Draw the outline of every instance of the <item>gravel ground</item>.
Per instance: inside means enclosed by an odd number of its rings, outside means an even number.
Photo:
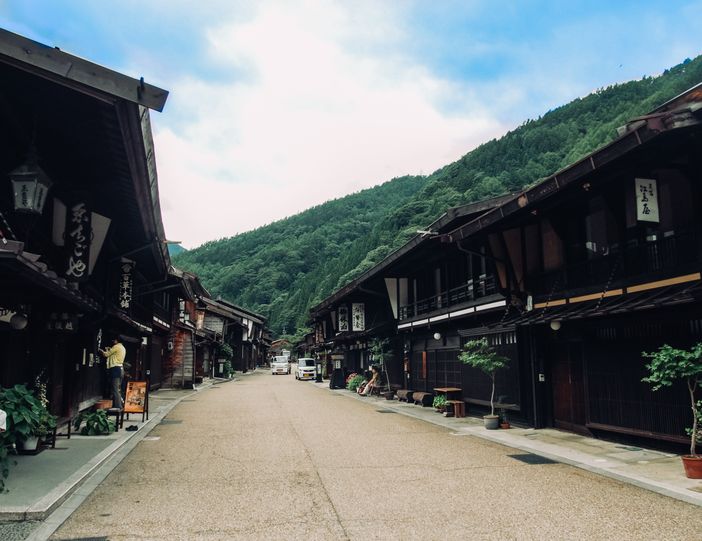
[[[135,539],[163,540],[358,539],[598,540],[702,540],[702,512],[695,506],[562,464],[526,464],[511,457],[519,451],[471,437],[457,437],[450,430],[397,414],[386,413],[376,404],[353,400],[287,376],[274,376],[262,371],[199,393],[196,400],[176,406],[165,423],[156,427],[51,538],[63,540],[104,536],[112,540]]]
[[[0,540],[5,541],[23,541],[41,522],[9,522],[7,523],[0,523]]]

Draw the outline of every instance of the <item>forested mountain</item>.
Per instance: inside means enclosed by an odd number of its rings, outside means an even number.
[[[409,199],[423,187],[427,178],[408,176],[394,179],[379,186],[316,206],[296,215],[230,238],[206,243],[199,247],[176,256],[172,259],[176,266],[197,273],[205,286],[213,295],[222,297],[268,317],[270,325],[276,334],[286,331],[291,334],[304,325],[308,307],[336,287],[340,275],[357,266],[369,250],[380,243],[371,238],[376,225],[389,213]]]
[[[616,128],[633,118],[647,112],[702,81],[702,56],[684,62],[660,75],[605,88],[547,113],[538,119],[528,121],[499,139],[489,141],[427,177],[402,177],[373,188],[317,206],[297,215],[231,238],[210,242],[174,257],[174,264],[198,274],[210,292],[267,316],[274,333],[300,334],[304,328],[309,308],[377,262],[441,215],[447,208],[518,190],[539,180],[570,164],[616,137]]]

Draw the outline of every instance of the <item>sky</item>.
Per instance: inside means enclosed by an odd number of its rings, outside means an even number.
[[[167,238],[190,248],[259,227],[322,203],[407,174],[429,174],[489,140],[578,97],[609,85],[656,74],[702,52],[702,33],[698,30],[702,0],[632,1],[343,0],[119,0],[0,0],[0,27],[167,89],[170,93],[164,112],[151,112],[156,152],[162,213]]]

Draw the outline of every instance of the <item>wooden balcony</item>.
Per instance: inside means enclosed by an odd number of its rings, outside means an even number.
[[[437,295],[425,298],[409,304],[400,306],[399,315],[399,321],[410,319],[425,314],[427,314],[472,302],[484,297],[492,296],[498,292],[496,282],[495,276],[491,275],[483,275],[477,280],[470,280],[456,287],[444,291]]]
[[[527,279],[527,288],[537,296],[550,295],[606,287],[612,287],[648,278],[658,278],[675,273],[679,274],[699,270],[702,259],[702,235],[697,227],[682,231],[652,234],[647,239],[633,239],[620,244],[614,244],[602,249],[604,255],[593,257],[581,263],[569,265],[559,270],[532,276]],[[578,259],[578,249],[582,258],[587,257],[586,246],[576,247],[570,249],[571,257]]]

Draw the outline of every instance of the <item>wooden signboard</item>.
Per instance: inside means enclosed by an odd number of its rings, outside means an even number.
[[[145,414],[148,420],[148,398],[147,381],[131,381],[127,383],[126,393],[123,412],[127,414],[134,413],[142,413],[142,421]]]

